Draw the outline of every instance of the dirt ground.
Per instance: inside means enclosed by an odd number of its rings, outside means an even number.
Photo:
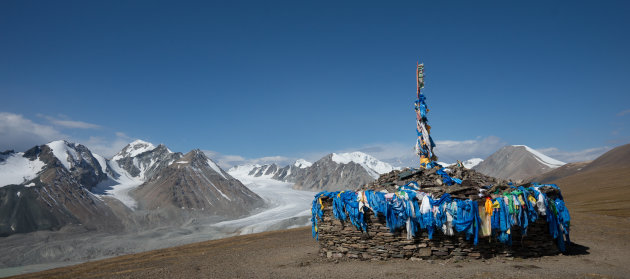
[[[630,218],[580,213],[575,213],[572,222],[572,239],[575,243],[569,254],[531,259],[500,259],[461,261],[444,260],[428,261],[396,260],[385,261],[331,260],[318,257],[318,243],[311,238],[310,227],[241,236],[123,256],[19,276],[11,278],[334,278],[343,277],[382,278],[386,277],[405,278],[544,278],[630,278]]]

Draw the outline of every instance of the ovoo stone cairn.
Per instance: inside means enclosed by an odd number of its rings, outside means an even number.
[[[414,169],[397,170],[381,175],[379,179],[354,191],[319,192],[312,203],[312,234],[319,242],[321,255],[330,258],[381,259],[399,258],[444,259],[488,258],[497,256],[514,257],[534,257],[557,254],[565,250],[569,242],[570,217],[559,188],[555,185],[530,183],[518,186],[509,181],[499,180],[467,169],[459,162],[446,168],[436,163],[437,158],[433,152],[434,143],[429,134],[426,115],[428,110],[421,90],[424,86],[423,64],[419,64],[417,73],[418,79],[418,98],[416,106],[418,140],[416,146],[417,153],[420,157],[420,168]]]

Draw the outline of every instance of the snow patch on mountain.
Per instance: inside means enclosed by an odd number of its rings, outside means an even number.
[[[10,155],[0,162],[0,187],[13,184],[21,184],[35,178],[45,165],[45,163],[38,159],[32,161],[27,158],[23,157],[24,153],[20,152],[21,153],[15,153]]]
[[[295,161],[294,166],[300,168],[306,168],[312,166],[312,163],[307,161],[303,159],[299,159]]]
[[[461,163],[463,164],[465,168],[470,169],[471,169],[475,166],[484,161],[480,158],[471,158]]]
[[[235,166],[229,169],[228,173],[234,177],[238,178],[239,177],[244,177],[248,176],[250,172],[254,169],[258,167],[260,167],[260,165],[256,164],[244,164],[246,165],[241,165]]]
[[[120,152],[115,155],[115,156],[111,159],[115,161],[120,159],[124,157],[134,157],[140,154],[145,152],[150,151],[156,148],[156,146],[151,143],[141,140],[140,141],[139,139],[132,142]],[[171,152],[170,150],[167,151]]]
[[[524,147],[528,152],[532,153],[537,160],[541,163],[551,168],[556,168],[566,164],[567,163],[552,158],[545,155],[525,145],[514,145],[512,146],[519,147]]]
[[[117,199],[130,209],[137,209],[137,201],[130,196],[129,192],[140,185],[145,181],[139,177],[133,177],[126,171],[120,167],[119,167],[117,163],[110,161],[108,165],[112,171],[119,175],[114,179],[111,177],[97,185],[93,191],[101,196],[109,196]]]
[[[339,164],[347,164],[351,162],[357,163],[363,167],[368,171],[369,175],[377,179],[381,174],[390,172],[395,169],[389,164],[381,161],[367,154],[360,152],[352,152],[350,153],[332,153],[332,161],[333,161]]]
[[[72,166],[72,162],[79,160],[79,155],[74,148],[69,148],[69,143],[63,140],[57,140],[59,141],[54,141],[47,144],[47,146],[51,148],[55,157],[60,160],[64,167],[68,170],[70,170]]]
[[[113,176],[98,184],[94,192],[102,196],[109,196],[119,200],[125,205],[131,209],[137,209],[137,201],[129,195],[130,191],[138,187],[147,180],[146,172],[158,162],[158,158],[152,157],[147,158],[141,161],[138,156],[146,152],[156,150],[157,146],[149,142],[141,140],[135,140],[129,144],[119,152],[109,162],[101,156],[93,154],[101,166],[104,172],[107,167],[113,172]],[[139,172],[135,177],[121,165],[118,161],[126,158],[132,158],[132,163]],[[169,158],[165,165],[170,165],[176,158]],[[165,149],[169,154],[174,153],[167,148]]]
[[[223,173],[219,166],[210,159],[207,160],[207,161],[210,167],[224,178],[227,179],[228,179]]]
[[[104,173],[108,173],[106,172],[107,166],[107,160],[102,156],[98,154],[92,153],[93,157],[97,160],[101,168],[101,171]]]
[[[468,169],[472,169],[475,166],[484,161],[483,159],[479,158],[472,158],[465,161],[461,162],[464,167]],[[457,163],[453,163],[439,162],[440,161],[436,162],[443,167],[447,167]]]

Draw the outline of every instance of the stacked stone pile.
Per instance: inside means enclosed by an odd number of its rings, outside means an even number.
[[[495,235],[481,238],[476,245],[461,232],[450,236],[442,233],[438,228],[430,240],[427,231],[421,231],[410,239],[405,227],[392,231],[388,228],[385,216],[379,212],[376,216],[370,208],[363,206],[363,214],[367,227],[365,231],[359,230],[347,220],[342,221],[333,216],[333,198],[322,198],[320,206],[324,214],[317,223],[316,233],[318,234],[320,246],[320,255],[332,258],[345,257],[366,260],[370,259],[383,260],[395,258],[442,259],[451,258],[460,259],[502,257],[534,257],[559,254],[559,247],[549,231],[549,225],[543,216],[528,226],[526,236],[522,234],[520,226],[513,226],[511,230],[511,245],[500,242]],[[490,177],[457,165],[453,165],[445,169],[438,166],[432,169],[414,169],[396,170],[383,175],[375,182],[362,187],[357,191],[385,191],[396,194],[400,186],[407,185],[411,182],[416,182],[422,192],[428,193],[436,199],[447,193],[455,199],[478,201],[481,206],[486,199],[500,197],[504,194],[519,190],[511,182]],[[537,186],[538,190],[551,200],[562,199],[559,189],[552,186]],[[440,169],[452,177],[461,179],[462,184],[444,185],[442,175],[437,173]],[[528,187],[533,185],[527,184],[522,186]]]
[[[370,190],[380,191],[385,190],[390,193],[396,192],[398,187],[409,183],[415,181],[424,192],[430,193],[435,197],[439,198],[443,193],[449,193],[453,198],[464,199],[481,200],[485,195],[479,195],[480,192],[493,193],[511,192],[512,181],[491,177],[480,173],[474,170],[465,168],[460,164],[454,164],[442,169],[451,177],[461,179],[463,183],[449,186],[443,183],[443,177],[437,173],[440,168],[439,166],[429,169],[409,169],[397,170],[381,175],[376,181],[362,186],[356,189],[361,191]],[[544,187],[540,190],[554,199],[559,193],[557,189],[550,187]],[[521,186],[528,187],[532,184],[528,183]]]
[[[319,227],[320,256],[331,258],[348,258],[366,260],[386,260],[391,258],[432,259],[473,259],[497,257],[537,257],[547,255],[555,255],[559,253],[558,249],[550,235],[545,221],[540,220],[528,227],[527,236],[522,236],[519,229],[513,231],[513,242],[510,247],[491,238],[482,238],[476,246],[459,233],[453,236],[448,236],[436,231],[430,241],[426,232],[410,240],[405,237],[405,231],[403,230],[392,233],[387,227],[383,216],[375,217],[372,211],[366,210],[365,215],[368,220],[368,230],[363,233],[350,224],[342,222],[332,216],[332,205],[330,200],[324,203],[324,216]]]

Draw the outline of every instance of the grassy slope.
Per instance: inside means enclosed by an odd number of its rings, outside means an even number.
[[[630,217],[630,167],[606,169],[598,169],[576,174],[553,181],[561,188],[568,207],[572,212],[587,212],[620,217]]]

